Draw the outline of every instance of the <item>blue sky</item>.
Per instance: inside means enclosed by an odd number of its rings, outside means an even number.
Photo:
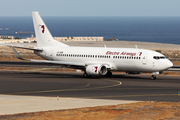
[[[1,4],[0,9],[0,16],[31,16],[31,12],[33,11],[37,11],[39,12],[41,16],[180,16],[180,0],[1,0],[0,3]]]

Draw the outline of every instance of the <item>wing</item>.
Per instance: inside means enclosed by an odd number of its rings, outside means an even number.
[[[15,54],[18,59],[25,60],[29,61],[42,63],[53,64],[62,65],[66,67],[77,69],[80,69],[85,70],[86,68],[86,66],[94,64],[101,64],[105,65],[108,69],[111,69],[111,65],[107,63],[89,63],[75,62],[60,61],[55,61],[41,60],[29,59],[25,59],[21,57],[15,49],[14,47],[19,48],[27,49],[32,50],[37,50],[44,51],[41,49],[32,48],[28,48],[13,46],[9,46],[12,47],[13,50]]]
[[[45,63],[53,64],[64,65],[67,67],[77,68],[82,69],[84,69],[86,65],[83,63],[72,62],[60,61],[55,61],[41,60],[29,59],[25,59],[21,57],[15,49],[14,46],[11,46],[17,58],[22,60],[26,60],[34,62]],[[19,48],[23,48],[21,47],[16,47]],[[31,49],[29,50],[33,50],[35,49]]]

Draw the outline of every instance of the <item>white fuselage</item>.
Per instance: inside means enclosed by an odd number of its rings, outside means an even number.
[[[34,52],[38,55],[48,60],[59,61],[73,62],[84,63],[88,65],[91,64],[106,64],[110,65],[110,69],[114,71],[136,72],[154,72],[163,71],[167,69],[173,65],[172,62],[165,58],[165,56],[160,53],[154,51],[142,49],[130,48],[116,48],[96,47],[59,47],[61,48],[55,47],[43,47],[43,52]]]

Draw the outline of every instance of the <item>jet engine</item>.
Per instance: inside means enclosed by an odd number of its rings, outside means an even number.
[[[89,75],[105,75],[107,72],[107,67],[104,65],[88,65],[86,68],[86,73]]]

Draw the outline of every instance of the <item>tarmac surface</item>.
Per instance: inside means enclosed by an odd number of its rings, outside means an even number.
[[[156,80],[150,80],[150,75],[133,75],[119,74],[115,74],[110,78],[103,77],[97,76],[90,78],[83,78],[82,75],[83,73],[72,72],[70,73],[64,72],[60,73],[46,72],[36,72],[4,71],[0,71],[0,95],[22,95],[31,96],[54,97],[58,97],[56,96],[63,97],[80,98],[103,99],[124,100],[147,101],[180,101],[180,96],[178,96],[178,92],[180,92],[180,76],[167,76],[159,75]]]
[[[48,72],[16,71],[0,71],[0,115],[5,115],[21,113],[43,111],[53,110],[68,109],[87,107],[91,107],[107,105],[115,105],[120,104],[131,103],[141,101],[180,101],[180,76],[157,76],[157,80],[150,80],[150,75],[133,75],[119,74],[115,74],[110,78],[99,76],[95,76],[91,78],[83,78],[82,75],[84,73],[72,72]]]

